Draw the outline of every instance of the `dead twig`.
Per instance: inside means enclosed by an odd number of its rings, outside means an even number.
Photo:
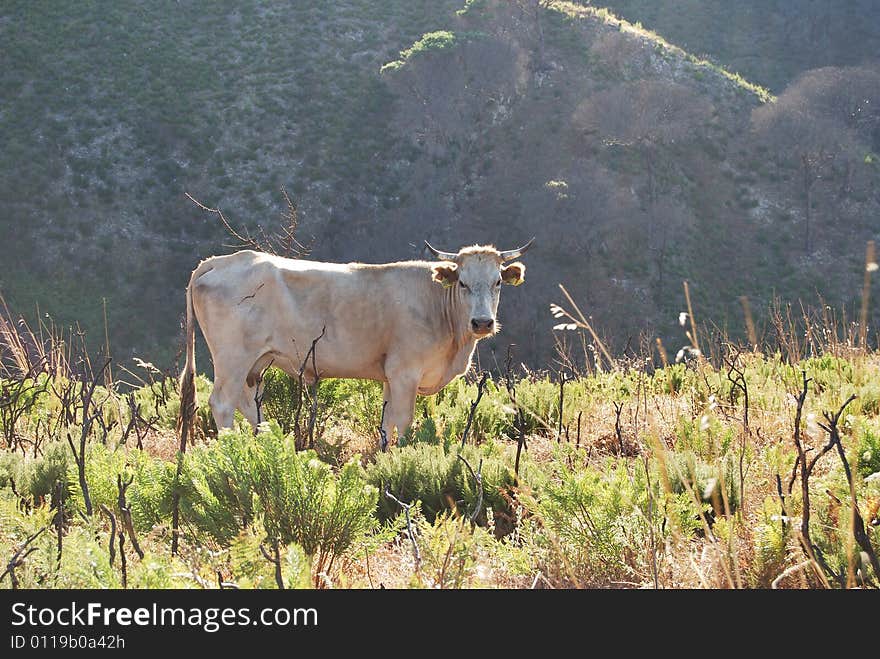
[[[576,317],[566,310],[555,304],[551,304],[551,312],[555,318],[567,317],[572,323],[565,324],[567,329],[574,325],[574,329],[578,327],[587,329],[607,362],[608,366],[611,370],[616,370],[617,366],[607,349],[585,316],[581,311],[573,299],[564,286],[560,282],[559,287],[577,315]],[[597,364],[601,362],[596,357]]]
[[[93,375],[88,386],[83,385],[81,393],[83,419],[80,434],[78,452],[68,430],[66,434],[67,440],[77,466],[79,481],[86,513],[89,517],[94,513],[85,472],[86,458],[86,443],[93,424],[97,417],[103,415],[103,405],[95,405],[93,401],[94,393],[100,379],[103,379],[103,374],[111,363],[111,359],[107,358],[101,370]],[[90,409],[95,409],[94,413],[90,414]]]
[[[219,589],[223,590],[226,589],[231,589],[238,590],[239,586],[234,582],[224,580],[222,575],[219,570],[216,572],[218,584]]]
[[[326,325],[322,327],[322,333],[313,340],[310,349],[312,368],[315,378],[312,388],[311,403],[308,430],[308,447],[314,450],[314,432],[318,409],[318,391],[320,380],[316,364],[316,347],[319,340],[325,335],[326,329]]]
[[[127,561],[124,549],[125,539],[124,533],[121,530],[118,535],[120,557],[121,561],[122,583],[123,589],[127,589]]]
[[[28,545],[39,537],[45,531],[50,527],[48,526],[42,528],[30,536],[13,555],[7,565],[6,569],[0,577],[1,582],[8,572],[10,576],[12,590],[18,589],[19,583],[15,573],[15,569],[21,566],[29,555],[33,552],[37,550],[37,547],[32,547],[28,549]]]
[[[410,503],[408,504],[403,502],[392,494],[386,486],[384,493],[385,496],[398,504],[404,510],[407,527],[407,532],[412,544],[416,572],[420,572],[421,555],[414,531],[410,514],[410,510],[414,504]]]
[[[745,376],[745,369],[737,366],[741,352],[737,352],[731,359],[722,353],[722,360],[728,366],[727,377],[731,384],[730,400],[731,406],[735,405],[735,390],[741,391],[743,396],[743,405],[742,432],[740,436],[740,443],[738,460],[740,501],[745,501],[744,491],[746,470],[745,465],[745,455],[748,439],[751,435],[749,424],[749,394],[747,382]]]
[[[856,398],[855,393],[848,398],[837,412],[833,415],[828,412],[822,413],[827,424],[819,424],[829,435],[829,444],[835,447],[844,468],[849,487],[852,511],[852,527],[853,537],[860,547],[868,556],[876,578],[880,579],[880,563],[874,550],[869,537],[865,531],[864,521],[860,512],[856,496],[852,473],[841,442],[838,425],[840,417],[847,406]]]
[[[243,235],[236,231],[227,220],[219,208],[211,208],[198,201],[187,192],[185,192],[185,196],[197,206],[201,209],[216,215],[221,222],[225,230],[234,238],[239,241],[239,245],[233,247],[244,248],[249,248],[258,251],[266,251],[260,243],[249,235],[247,232]]]
[[[785,505],[785,497],[782,488],[782,481],[780,475],[776,474],[775,478],[776,480],[777,494],[780,501],[780,507],[781,515],[780,513],[781,530],[784,535],[787,527],[787,513]]]
[[[115,514],[104,504],[100,504],[100,509],[108,516],[111,526],[108,551],[109,551],[109,563],[112,568],[115,558],[115,538],[117,531],[117,523]]]
[[[476,398],[471,404],[469,413],[465,428],[462,437],[461,448],[463,449],[466,443],[466,440],[472,424],[476,409],[483,395],[485,386],[488,376],[488,371],[483,371],[482,375],[478,383],[478,389]]]
[[[482,466],[482,459],[481,459],[475,472],[467,460],[459,453],[456,458],[461,460],[469,471],[475,483],[477,490],[477,495],[474,510],[469,518],[472,528],[475,524],[482,507],[484,491],[483,487],[481,470]]]
[[[782,580],[798,572],[800,572],[811,565],[811,560],[807,560],[787,568],[775,578],[771,583],[771,589],[778,589]]]
[[[280,541],[274,538],[272,548],[272,554],[270,555],[268,551],[261,542],[259,547],[261,552],[266,560],[273,564],[275,580],[279,590],[284,590],[285,588],[281,566],[280,545]]]
[[[117,475],[117,479],[118,497],[117,502],[122,518],[123,524],[128,533],[132,545],[141,560],[144,558],[144,553],[140,547],[134,529],[130,509],[127,505],[126,496],[126,491],[133,481],[133,475],[125,482],[121,475]]]
[[[563,423],[564,401],[564,387],[566,380],[566,374],[564,370],[560,370],[559,385],[559,397],[558,414],[557,437],[557,443],[561,442]]]
[[[794,441],[798,453],[796,467],[800,469],[802,498],[802,518],[799,539],[803,551],[807,558],[814,562],[814,569],[823,580],[825,574],[830,574],[841,587],[846,587],[846,582],[842,575],[834,571],[827,562],[818,546],[813,543],[810,536],[809,526],[811,515],[810,502],[809,479],[819,459],[835,446],[833,437],[808,463],[805,449],[801,440],[800,422],[810,380],[806,375],[806,371],[802,371],[802,387],[797,399],[797,408],[795,420]],[[836,423],[845,408],[854,398],[852,395],[840,409],[836,417],[827,417]],[[788,490],[791,491],[791,483]]]
[[[622,435],[622,431],[620,421],[620,419],[623,407],[623,403],[619,403],[614,400],[613,405],[615,412],[615,434],[618,441],[619,449],[621,458],[625,455],[625,450]]]
[[[515,466],[514,487],[518,487],[518,477],[521,454],[523,447],[527,448],[525,437],[525,420],[523,411],[516,398],[516,388],[513,382],[511,368],[513,344],[508,344],[505,366],[505,385],[510,399],[514,406],[515,412],[515,427],[517,431],[517,450],[515,460]]]
[[[387,399],[383,404],[381,412],[380,421],[378,428],[378,431],[380,435],[380,448],[383,452],[387,450],[388,445],[388,441],[387,434],[384,428],[384,421],[386,408],[388,404]]]
[[[274,362],[274,357],[260,373],[256,380],[255,385],[254,401],[255,403],[257,414],[257,426],[262,422],[262,405],[265,392],[260,387],[269,368],[271,368]],[[256,428],[254,430],[256,433]]]
[[[38,374],[46,370],[45,358],[41,358],[34,364],[30,365],[20,378],[15,376],[0,380],[0,430],[5,438],[8,449],[14,452],[21,443],[17,428],[21,418],[27,418],[31,410],[38,400],[40,395],[46,392],[48,387],[46,381],[40,383],[37,378]],[[22,445],[22,452],[26,451]]]
[[[314,425],[317,414],[317,395],[319,378],[316,366],[315,357],[317,343],[325,334],[327,326],[322,326],[322,332],[313,341],[302,362],[298,372],[297,399],[294,414],[295,447],[300,448],[313,447],[313,441]],[[308,445],[306,445],[303,430],[301,426],[301,416],[302,410],[305,372],[310,359],[315,379],[312,392],[312,403],[310,407],[310,415],[308,429]]]
[[[246,228],[243,232],[235,229],[219,208],[211,208],[197,200],[190,193],[185,193],[186,197],[200,209],[215,215],[220,221],[225,231],[233,238],[238,241],[238,245],[230,245],[230,247],[241,249],[251,249],[280,256],[295,258],[304,258],[310,253],[311,248],[304,245],[295,237],[298,227],[298,210],[282,185],[281,192],[287,207],[286,211],[282,215],[282,224],[279,230],[273,233],[269,233],[261,226],[257,227],[258,236],[253,236]]]

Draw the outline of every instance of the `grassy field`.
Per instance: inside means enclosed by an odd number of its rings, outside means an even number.
[[[0,398],[0,552],[3,588],[497,588],[877,588],[876,549],[880,543],[880,353],[856,347],[860,340],[838,338],[830,327],[777,336],[777,349],[745,350],[722,343],[687,362],[654,369],[650,357],[588,360],[583,367],[540,373],[505,368],[486,377],[481,397],[478,373],[455,381],[435,396],[419,399],[413,431],[385,452],[377,451],[382,389],[375,383],[329,380],[310,391],[277,370],[266,373],[261,410],[266,419],[255,436],[246,424],[218,434],[212,429],[207,403],[210,381],[199,378],[195,440],[181,455],[176,423],[179,407],[175,380],[144,363],[135,371],[110,373],[97,358],[88,363],[68,344],[38,340],[26,351],[15,347],[22,333],[3,324],[5,365]]]

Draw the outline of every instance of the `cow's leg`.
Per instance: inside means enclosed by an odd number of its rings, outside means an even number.
[[[245,381],[242,396],[237,405],[237,407],[242,413],[251,425],[252,429],[256,432],[259,417],[256,399],[258,390],[262,383],[262,377],[266,369],[273,364],[275,357],[270,353],[266,353],[259,358],[251,367]],[[265,420],[264,416],[259,420]]]
[[[237,407],[249,422],[255,432],[258,424],[258,414],[256,402],[257,384],[253,386],[244,385],[242,397],[238,403]]]
[[[234,412],[236,408],[235,398],[231,398],[226,391],[230,388],[219,378],[215,377],[214,387],[209,398],[209,403],[218,431],[222,428],[231,428],[233,424]]]
[[[386,386],[387,392],[390,396],[385,411],[385,417],[383,425],[387,440],[391,442],[393,429],[397,428],[398,438],[408,431],[412,423],[416,395],[420,378],[418,374],[404,373],[399,373],[390,377]]]
[[[244,392],[247,388],[245,383],[251,364],[224,364],[219,365],[215,363],[215,372],[214,387],[209,402],[218,430],[225,427],[232,429],[235,409],[243,407]],[[256,419],[255,404],[252,399],[250,404],[254,405],[253,418]],[[241,409],[247,415],[247,410]]]

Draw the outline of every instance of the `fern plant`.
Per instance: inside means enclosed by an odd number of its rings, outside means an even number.
[[[357,455],[336,473],[312,451],[297,452],[292,437],[285,436],[277,422],[264,424],[256,438],[247,432],[225,431],[212,446],[194,451],[186,458],[185,478],[181,484],[186,516],[226,547],[260,518],[268,540],[286,545],[298,544],[313,563],[316,573],[330,570],[335,559],[363,535],[372,531],[379,523],[374,515],[379,491],[366,482]]]

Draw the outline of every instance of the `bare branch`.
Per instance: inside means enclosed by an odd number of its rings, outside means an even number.
[[[461,447],[464,448],[468,434],[470,430],[474,415],[477,407],[483,395],[486,382],[488,375],[488,371],[484,371],[478,384],[478,389],[476,399],[471,404],[467,422],[462,437]]]
[[[621,412],[622,414],[623,404],[615,401],[613,403],[615,414],[615,432],[618,442],[620,454],[622,458],[625,454],[625,450],[622,435],[622,431],[620,422]]]
[[[56,528],[57,540],[57,560],[60,565],[62,559],[63,547],[64,513],[63,501],[64,487],[64,483],[60,480],[55,483],[54,499],[53,503],[57,509],[53,522]]]
[[[117,528],[116,516],[114,514],[105,504],[101,504],[100,507],[103,512],[110,518],[111,528],[109,542],[109,563],[112,568],[115,558],[115,539]]]
[[[279,590],[285,590],[281,566],[280,549],[280,543],[278,539],[273,540],[272,554],[270,555],[261,541],[259,548],[264,558],[274,566],[274,576]]]
[[[385,496],[395,502],[404,509],[407,527],[407,531],[412,544],[416,572],[420,570],[421,557],[410,515],[410,510],[414,504],[408,504],[403,502],[392,494],[386,486],[384,492]]]
[[[380,420],[379,424],[378,429],[380,436],[380,447],[383,452],[387,450],[388,445],[388,441],[387,434],[384,428],[384,421],[386,408],[389,402],[386,399],[383,403]]]
[[[227,589],[231,589],[238,590],[239,586],[234,582],[228,581],[224,581],[223,577],[220,571],[218,569],[217,573],[218,587],[222,590]]]
[[[247,232],[243,235],[239,234],[226,219],[222,212],[219,208],[211,208],[198,201],[187,192],[185,192],[185,196],[197,206],[201,209],[216,215],[220,220],[225,230],[240,243],[235,247],[253,249],[257,251],[265,251],[259,243],[250,236]]]
[[[482,466],[482,459],[481,459],[476,472],[473,469],[467,460],[459,453],[457,459],[461,460],[466,466],[475,482],[477,489],[477,497],[474,510],[469,518],[472,526],[476,523],[476,520],[481,510],[484,492],[483,487],[481,470]]]
[[[829,445],[835,446],[844,468],[849,487],[852,511],[852,527],[853,537],[860,547],[867,555],[874,571],[875,578],[880,579],[880,562],[872,545],[869,536],[866,532],[863,518],[859,510],[852,473],[841,442],[838,425],[840,417],[847,406],[857,397],[853,393],[844,403],[835,415],[826,412],[822,413],[828,423],[819,425],[829,433]]]
[[[240,231],[236,230],[223,214],[219,208],[211,208],[197,200],[189,193],[185,193],[186,197],[202,210],[214,214],[220,221],[225,231],[239,243],[231,247],[241,249],[251,249],[284,257],[301,258],[307,257],[312,248],[304,245],[295,237],[298,226],[298,210],[282,185],[281,192],[287,208],[282,217],[282,225],[278,231],[268,234],[262,226],[257,227],[258,237],[254,237],[248,230]]]
[[[140,547],[134,529],[130,509],[127,505],[125,493],[127,489],[133,481],[133,476],[126,481],[124,481],[121,475],[117,475],[118,500],[117,501],[125,529],[127,530],[133,547],[141,560],[144,558],[144,553]]]
[[[566,374],[564,370],[560,370],[559,383],[559,393],[558,416],[557,439],[557,443],[561,442],[563,423],[564,401],[564,387],[566,380]]]
[[[122,581],[122,585],[123,589],[127,589],[127,561],[124,549],[125,539],[124,533],[121,530],[118,535],[120,557],[121,561]]]
[[[13,590],[18,589],[19,584],[15,573],[15,569],[23,564],[25,560],[38,547],[32,547],[26,551],[24,550],[45,531],[50,527],[48,526],[42,528],[30,536],[13,555],[7,564],[7,568],[0,576],[0,582],[5,577],[7,573],[10,575],[11,584]]]
[[[515,412],[515,427],[517,431],[518,441],[515,463],[514,486],[518,486],[518,476],[521,454],[523,447],[527,448],[525,440],[525,420],[523,411],[517,400],[516,393],[516,388],[513,382],[511,368],[513,344],[508,344],[507,353],[505,363],[505,385],[510,399],[514,406]]]

